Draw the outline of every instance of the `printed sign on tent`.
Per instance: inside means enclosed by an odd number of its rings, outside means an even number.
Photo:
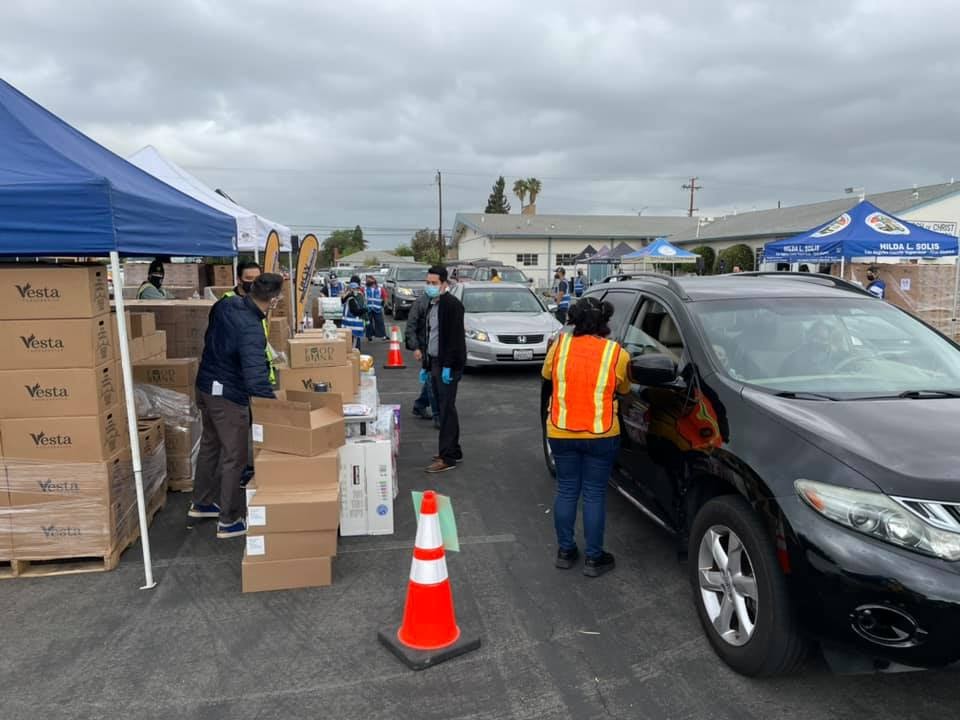
[[[263,258],[263,272],[268,273],[280,273],[280,237],[276,230],[271,230],[268,235],[265,246]]]

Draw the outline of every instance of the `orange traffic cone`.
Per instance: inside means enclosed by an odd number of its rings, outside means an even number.
[[[401,369],[407,367],[403,362],[400,346],[400,332],[398,326],[394,325],[391,329],[391,336],[387,361],[383,368],[390,369],[392,368]]]
[[[447,571],[439,521],[436,494],[427,490],[423,495],[420,511],[420,522],[418,527],[402,624],[397,632],[391,629],[379,631],[378,637],[398,658],[414,670],[421,670],[480,647],[480,636],[465,638],[456,622],[451,588]]]

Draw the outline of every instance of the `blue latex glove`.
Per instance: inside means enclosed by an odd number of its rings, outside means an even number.
[[[452,382],[452,378],[451,369],[447,367],[443,367],[442,372],[441,379],[444,384],[449,384]]]
[[[428,381],[429,377],[428,371],[425,369],[421,369],[419,372],[419,380],[421,384],[425,384]]]

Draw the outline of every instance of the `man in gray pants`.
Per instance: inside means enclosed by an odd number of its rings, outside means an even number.
[[[196,381],[197,403],[202,414],[203,431],[194,486],[193,500],[187,515],[194,518],[218,518],[217,538],[227,538],[246,534],[246,502],[241,480],[248,460],[249,436],[249,400],[250,396],[275,398],[270,382],[263,322],[269,309],[279,297],[282,287],[282,276],[275,274],[262,274],[255,280],[249,293],[220,300],[212,313],[205,339],[205,345]]]
[[[420,363],[422,367],[426,367],[427,341],[427,313],[430,303],[430,297],[424,292],[416,300],[410,310],[407,319],[405,329],[405,344],[408,350],[413,351],[415,359]],[[435,428],[439,429],[439,410],[436,396],[432,391],[432,383],[428,382],[421,385],[421,392],[419,396],[414,402],[412,412],[414,416],[428,420],[433,419]]]

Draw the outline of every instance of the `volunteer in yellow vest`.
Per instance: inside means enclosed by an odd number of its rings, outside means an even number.
[[[147,280],[139,286],[137,294],[137,299],[144,300],[150,300],[175,299],[174,295],[162,287],[165,275],[165,271],[163,262],[160,258],[156,258],[149,264]]]
[[[557,487],[554,508],[554,519],[558,542],[556,568],[571,569],[579,556],[574,533],[578,502],[582,495],[585,545],[584,576],[597,577],[614,568],[614,557],[603,549],[607,484],[620,446],[620,431],[615,393],[626,394],[631,389],[628,374],[629,355],[617,343],[606,338],[610,333],[608,322],[613,314],[613,305],[587,296],[570,307],[567,320],[574,326],[571,334],[561,334],[551,347],[544,362],[542,377],[552,381],[553,387],[547,421],[547,437],[556,465]]]
[[[244,262],[237,265],[237,285],[223,294],[222,298],[237,296],[243,297],[251,290],[254,281],[262,274],[261,266],[255,262]],[[275,353],[269,344],[269,330],[268,319],[264,318],[262,322],[265,336],[268,341],[266,352],[266,356],[269,369],[270,384],[276,385],[276,373],[274,363]]]

